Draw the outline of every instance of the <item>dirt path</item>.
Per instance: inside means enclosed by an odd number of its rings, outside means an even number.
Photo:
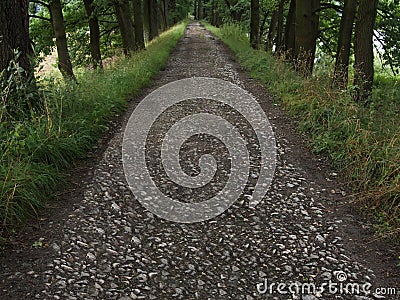
[[[122,166],[121,149],[125,125],[130,114],[143,97],[133,100],[129,111],[117,122],[100,158],[83,170],[78,170],[70,176],[77,186],[63,196],[57,208],[47,210],[41,221],[27,228],[15,242],[14,248],[1,260],[0,281],[0,299],[7,299],[247,299],[371,299],[380,298],[376,296],[346,295],[338,283],[373,284],[372,290],[377,287],[399,287],[395,267],[395,254],[382,243],[365,243],[371,237],[358,223],[357,215],[341,204],[346,202],[345,192],[325,163],[310,153],[282,111],[273,105],[265,90],[249,78],[233,60],[232,55],[222,43],[196,23],[191,23],[170,59],[168,64],[145,94],[169,82],[194,76],[202,76],[218,78],[237,84],[253,94],[266,112],[276,134],[278,158],[274,181],[262,202],[253,210],[244,205],[246,198],[242,196],[226,211],[215,219],[193,224],[175,223],[158,218],[140,205],[127,186]],[[278,283],[287,284],[280,289],[287,293],[289,284],[314,284],[317,288],[330,282],[336,283],[336,293],[305,295],[278,294]],[[263,292],[265,282],[272,287],[273,296]],[[193,145],[201,145],[201,141],[193,141]],[[393,294],[386,299],[398,299]]]

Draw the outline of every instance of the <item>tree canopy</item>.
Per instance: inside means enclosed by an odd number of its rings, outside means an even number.
[[[399,0],[382,0],[376,1],[376,7],[372,1],[340,0],[314,1],[306,0],[251,0],[196,0],[195,5],[195,13],[198,18],[204,18],[213,25],[219,26],[223,23],[232,22],[240,24],[249,34],[252,47],[262,48],[280,55],[284,54],[297,70],[308,77],[312,74],[314,62],[322,61],[335,62],[335,74],[334,81],[341,87],[346,87],[348,83],[348,70],[354,65],[354,86],[363,93],[355,95],[356,100],[363,101],[369,97],[372,88],[374,61],[378,56],[383,66],[389,69],[394,75],[399,73],[400,45],[400,9]],[[253,19],[259,26],[253,25]]]
[[[215,0],[32,0],[25,0],[26,10],[18,10],[19,20],[29,20],[24,29],[20,26],[14,34],[20,36],[19,32],[26,31],[25,44],[11,43],[12,39],[4,38],[3,49],[20,50],[19,58],[22,68],[32,71],[34,65],[51,53],[57,52],[59,70],[65,79],[75,81],[74,67],[83,67],[102,68],[104,58],[110,57],[119,52],[129,55],[133,52],[144,48],[145,44],[172,25],[192,14],[198,19],[204,19],[216,26],[232,22],[239,24],[249,33],[252,48],[263,49],[285,57],[297,71],[305,76],[312,76],[314,64],[322,61],[330,63],[335,66],[333,82],[341,88],[346,88],[350,80],[355,87],[355,100],[362,101],[368,99],[373,85],[375,58],[393,74],[398,74],[400,66],[400,6],[399,0],[359,1],[351,0]],[[4,54],[1,69],[5,69],[12,57]],[[4,12],[11,10],[7,1],[3,2]],[[2,28],[9,21],[6,14],[2,20]],[[27,63],[28,53],[32,63]],[[26,51],[33,46],[34,52]],[[349,74],[349,70],[354,70],[354,74]]]

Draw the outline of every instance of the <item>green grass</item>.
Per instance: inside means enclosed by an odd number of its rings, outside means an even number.
[[[376,75],[374,88],[371,104],[366,107],[359,105],[352,100],[350,87],[348,91],[342,91],[331,88],[331,79],[328,72],[319,70],[318,75],[306,80],[294,72],[283,60],[264,51],[250,49],[248,38],[237,25],[226,25],[221,28],[216,28],[206,24],[206,26],[233,50],[239,63],[249,72],[251,76],[267,87],[277,100],[298,123],[299,128],[302,132],[306,133],[315,152],[322,153],[330,158],[336,168],[347,178],[366,211],[376,217],[377,230],[384,235],[400,236],[400,85],[400,78],[389,77],[380,73]]]
[[[84,158],[91,149],[96,145],[99,138],[107,129],[107,124],[112,117],[124,111],[127,106],[127,100],[149,84],[154,76],[165,64],[169,55],[182,35],[186,24],[182,23],[170,29],[148,44],[146,50],[135,53],[129,58],[118,58],[102,71],[77,70],[77,75],[79,85],[65,84],[57,78],[42,79],[39,84],[45,106],[45,112],[18,121],[5,118],[4,105],[0,109],[0,229],[0,233],[14,227],[22,222],[29,216],[35,215],[38,209],[44,206],[46,202],[54,193],[62,181],[62,171],[71,166],[79,159]]]

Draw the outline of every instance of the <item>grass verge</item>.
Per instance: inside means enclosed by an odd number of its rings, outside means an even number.
[[[0,223],[0,236],[22,222],[26,217],[35,215],[38,209],[44,206],[46,202],[54,193],[62,180],[62,171],[66,168],[70,167],[79,159],[83,158],[96,144],[100,135],[106,131],[109,120],[114,116],[122,112],[127,106],[127,100],[151,82],[151,80],[165,64],[170,53],[183,33],[186,23],[181,23],[163,33],[149,44],[145,50],[135,53],[130,57],[117,59],[103,70],[99,71],[79,70],[77,74],[79,85],[62,83],[57,79],[44,79],[39,82],[42,99],[45,105],[45,112],[23,120],[13,121],[5,119],[4,106],[0,110]]]
[[[331,80],[329,74],[322,72],[310,79],[306,79],[298,75],[282,60],[264,51],[251,49],[246,34],[237,25],[228,25],[218,28],[205,24],[207,29],[211,30],[216,35],[233,50],[239,63],[249,72],[251,76],[266,86],[279,102],[283,104],[288,113],[298,121],[299,130],[307,134],[314,150],[318,153],[322,153],[330,158],[336,168],[347,178],[366,212],[377,218],[376,230],[383,235],[392,237],[398,241],[400,234],[400,84],[400,79],[381,75],[376,76],[372,100],[369,106],[360,106],[351,99],[351,86],[348,91],[342,91],[331,88]]]

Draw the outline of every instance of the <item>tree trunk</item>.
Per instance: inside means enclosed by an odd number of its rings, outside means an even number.
[[[212,9],[211,23],[213,26],[217,26],[218,21],[217,23],[218,16],[216,12],[216,9],[215,0],[212,0],[211,10]]]
[[[262,38],[264,34],[265,27],[266,21],[268,17],[269,13],[267,10],[265,13],[264,11],[264,15],[260,26],[259,35],[259,43],[263,42],[262,41]]]
[[[149,2],[148,0],[144,0],[143,3],[143,28],[145,39],[148,41],[150,41],[150,17],[149,6]]]
[[[145,10],[145,15],[146,13],[148,14],[149,22],[149,41],[153,39],[158,36],[158,12],[157,1],[155,0],[147,0],[148,2],[147,9],[148,9],[147,13]]]
[[[259,25],[260,21],[259,4],[259,0],[251,0],[251,10],[250,31],[250,41],[251,47],[256,50],[259,46]]]
[[[288,60],[292,60],[294,55],[295,41],[295,28],[296,4],[296,0],[291,0],[285,27],[284,44],[284,51],[286,52],[286,56]]]
[[[319,17],[318,10],[320,7],[320,0],[296,0],[296,13],[295,36],[295,56],[297,60],[296,67],[304,76],[310,76],[312,73],[314,62],[316,47],[316,41],[318,36],[319,26]]]
[[[203,19],[203,0],[199,0],[197,1],[198,5],[198,19],[201,20]]]
[[[163,31],[167,30],[169,26],[168,25],[168,0],[161,0],[160,5],[160,12],[162,23],[162,29]]]
[[[282,50],[283,38],[283,34],[284,8],[285,0],[280,0],[279,2],[277,14],[277,29],[275,41],[276,47],[275,52],[279,52]]]
[[[208,12],[209,14],[210,3],[209,5],[210,0],[204,0],[203,7],[203,19],[207,20],[209,16],[209,15]]]
[[[234,10],[229,0],[225,0],[225,3],[227,7],[229,12],[232,19],[232,20],[237,21],[239,22],[240,20],[240,15],[238,11]],[[200,1],[202,0],[197,0]]]
[[[130,52],[136,50],[136,45],[135,43],[134,30],[130,10],[129,0],[116,0],[114,3],[115,11],[117,18],[121,34],[123,45],[124,54],[129,55]]]
[[[169,0],[169,7],[170,9],[173,13],[173,17],[172,21],[173,25],[177,23],[179,19],[178,20],[178,16],[176,10],[177,6],[176,5],[176,0]]]
[[[93,67],[95,68],[99,67],[102,68],[102,64],[100,48],[100,31],[99,26],[98,19],[95,13],[94,14],[94,9],[93,0],[83,0],[86,12],[88,17],[88,21],[90,32],[90,49],[92,60]]]
[[[338,41],[338,45],[335,63],[334,79],[334,83],[338,85],[341,88],[346,88],[348,83],[348,70],[350,54],[352,34],[353,30],[353,26],[356,12],[357,0],[345,0],[344,7],[341,19]]]
[[[27,79],[32,75],[33,69],[30,62],[30,58],[33,54],[33,50],[30,43],[29,34],[28,1],[1,0],[0,5],[0,72],[7,68],[11,60],[15,58],[14,50],[18,49],[20,53],[17,61],[20,67],[24,69],[24,75]]]
[[[198,1],[200,0],[194,0],[194,17],[197,21],[198,19]]]
[[[163,0],[164,6],[164,10],[165,22],[165,26],[167,30],[169,28],[169,24],[168,17],[169,11],[168,0]]]
[[[61,73],[65,79],[71,79],[76,81],[71,62],[68,49],[64,22],[60,0],[49,0],[49,7],[51,18],[53,28],[56,41],[56,45],[58,57],[58,67]]]
[[[12,0],[2,0],[0,3],[0,73],[4,72],[0,79],[7,80],[12,73],[7,71],[9,64],[13,59],[23,70],[23,72],[18,71],[19,76],[12,82],[0,82],[0,86],[8,86],[9,90],[5,93],[0,92],[6,99],[2,99],[8,114],[14,117],[21,117],[20,113],[30,113],[30,111],[42,108],[42,101],[38,98],[36,82],[34,76],[34,70],[30,60],[33,55],[33,50],[30,42],[29,33],[28,0],[22,0],[18,1]],[[14,50],[19,50],[19,55],[15,56]],[[18,86],[25,86],[24,90],[18,89]],[[17,85],[12,87],[13,83]],[[3,117],[7,117],[4,113]]]
[[[134,19],[135,39],[135,45],[137,49],[143,49],[145,48],[144,37],[144,30],[142,14],[142,7],[141,0],[133,0]]]
[[[277,21],[277,12],[275,9],[272,14],[269,28],[267,36],[266,45],[266,50],[268,51],[272,50],[273,46],[276,27]]]
[[[357,18],[355,28],[355,43],[354,47],[355,57],[354,72],[355,70],[354,79],[354,84],[357,88],[356,90],[355,99],[360,102],[367,100],[370,96],[372,92],[373,81],[374,77],[374,72],[373,37],[373,33],[377,11],[377,6],[378,0],[360,0],[359,3]]]

